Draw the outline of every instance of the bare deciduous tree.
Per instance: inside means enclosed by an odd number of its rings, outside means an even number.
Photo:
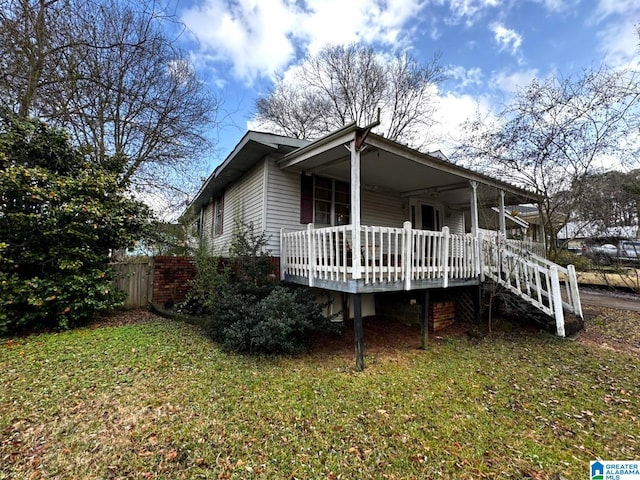
[[[555,253],[557,233],[569,217],[565,215],[575,210],[577,200],[582,197],[586,176],[602,167],[602,162],[614,158],[620,162],[633,161],[638,135],[638,106],[640,98],[638,73],[628,71],[601,69],[587,71],[577,77],[562,79],[552,77],[545,80],[536,80],[517,94],[513,100],[499,115],[497,122],[487,122],[479,118],[466,123],[464,144],[457,153],[458,160],[481,168],[489,174],[518,183],[535,191],[541,198],[540,212],[549,241],[548,246],[551,254]],[[571,195],[560,194],[571,190]]]
[[[181,191],[187,178],[199,178],[198,157],[209,148],[208,131],[214,124],[219,101],[196,76],[193,68],[167,32],[181,28],[173,17],[165,15],[153,1],[135,3],[118,0],[0,0],[0,55],[3,69],[0,75],[0,98],[22,116],[33,115],[68,130],[76,144],[88,147],[93,159],[98,163],[118,169],[122,183],[129,183],[137,190],[153,189],[167,192],[171,187]]]
[[[629,172],[613,171],[588,175],[583,179],[584,185],[581,189],[582,195],[576,199],[576,218],[580,221],[585,222],[595,231],[604,235],[613,227],[629,227],[638,225],[638,215],[640,207],[640,198],[636,189],[640,175],[640,169]]]
[[[292,75],[278,78],[269,94],[259,99],[256,104],[257,120],[288,135],[300,138],[316,138],[353,122],[363,126],[376,120],[379,108],[382,114],[382,134],[391,139],[403,141],[419,148],[428,142],[429,129],[434,123],[436,88],[443,79],[443,70],[436,55],[429,64],[420,64],[407,54],[390,57],[377,53],[373,48],[356,44],[346,46],[328,46],[315,55],[306,58]]]

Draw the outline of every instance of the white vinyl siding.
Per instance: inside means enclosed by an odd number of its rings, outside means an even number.
[[[393,227],[402,227],[404,222],[410,219],[407,206],[407,200],[392,195],[366,190],[361,191],[361,221],[362,225]]]
[[[225,191],[223,234],[215,239],[215,245],[218,253],[226,253],[228,246],[235,231],[235,220],[242,217],[245,222],[253,222],[256,233],[262,232],[263,227],[268,239],[267,248],[273,256],[280,256],[280,232],[281,228],[291,231],[305,229],[306,225],[300,224],[300,173],[282,170],[268,157],[259,163],[238,182]],[[361,194],[362,208],[362,225],[402,227],[404,222],[410,220],[409,199],[364,189]],[[452,233],[464,233],[463,213],[459,211],[451,211],[447,220]],[[211,222],[214,204],[210,204],[207,218],[209,223],[207,233],[211,234]]]
[[[264,162],[260,161],[237,182],[229,187],[224,193],[223,234],[214,238],[214,244],[215,254],[226,255],[236,230],[236,222],[241,221],[247,224],[253,224],[255,233],[262,233],[262,208],[264,175],[263,174]],[[209,223],[213,214],[213,202],[210,207]],[[211,224],[208,230],[208,235],[212,234]]]
[[[465,223],[464,212],[457,210],[450,210],[447,214],[445,221],[445,225],[449,226],[450,233],[463,235],[465,232]]]
[[[266,165],[268,176],[266,197],[266,225],[265,232],[269,238],[268,248],[273,256],[280,256],[280,229],[284,228],[288,230],[298,230],[306,228],[306,225],[300,225],[300,173],[283,171],[271,160],[267,158]]]
[[[305,229],[306,225],[300,224],[300,173],[280,170],[273,162],[268,161],[267,201],[266,232],[269,237],[268,248],[273,256],[279,256],[280,246],[279,237],[281,227],[291,231]],[[368,225],[402,227],[404,221],[409,219],[406,199],[376,192],[364,190],[361,195],[362,209],[362,225]]]
[[[224,199],[224,194],[214,200],[213,205],[213,211],[212,228],[213,236],[215,237],[223,233],[223,221]]]
[[[204,242],[203,246],[206,246],[207,248],[211,248],[213,239],[212,234],[212,223],[214,207],[214,203],[208,203],[204,209],[203,214],[201,218],[202,222],[200,231],[201,237]]]

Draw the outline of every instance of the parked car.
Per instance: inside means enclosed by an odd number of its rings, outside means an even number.
[[[640,262],[640,241],[632,240],[622,240],[615,244],[608,244],[588,246],[583,247],[583,255],[585,255],[597,264],[602,265],[609,265],[613,263],[629,263]]]

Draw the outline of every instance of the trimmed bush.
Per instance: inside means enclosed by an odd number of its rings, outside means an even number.
[[[232,257],[227,260],[202,254],[196,260],[196,278],[192,283],[192,289],[183,308],[194,314],[206,316],[205,325],[207,333],[226,350],[250,354],[282,354],[299,352],[306,349],[313,332],[336,331],[336,325],[323,315],[323,308],[306,288],[291,288],[283,285],[273,276],[270,258],[264,247],[267,241],[265,234],[255,234],[250,225],[238,224],[230,252]]]
[[[189,282],[190,289],[186,296],[185,301],[181,304],[181,309],[197,316],[211,315],[221,293],[228,289],[230,277],[230,268],[220,257],[207,254],[205,248],[200,248],[196,254],[195,259],[196,274],[194,279]]]
[[[573,264],[577,271],[588,271],[592,269],[592,264],[588,257],[582,255],[578,255],[572,252],[565,250],[561,250],[557,252],[557,253],[553,261],[558,264],[564,267],[570,264]]]
[[[210,334],[227,350],[251,354],[272,354],[295,353],[306,349],[314,332],[333,330],[334,326],[323,314],[322,305],[316,302],[307,289],[275,286],[266,297],[259,300],[255,297],[245,294],[231,293],[222,297],[208,326]]]

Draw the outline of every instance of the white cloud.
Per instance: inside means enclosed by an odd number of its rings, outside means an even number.
[[[399,0],[392,2],[382,2],[378,0],[307,0],[301,9],[294,0],[204,0],[203,4],[186,10],[182,16],[182,20],[198,39],[200,46],[198,54],[210,60],[226,62],[232,66],[232,72],[235,77],[251,82],[257,78],[271,76],[274,72],[282,70],[294,60],[297,46],[314,53],[328,43],[341,44],[359,41],[367,43],[381,43],[393,47],[401,47],[410,30],[409,25],[425,5],[425,0]]]
[[[490,28],[494,35],[494,39],[500,48],[500,51],[507,50],[513,55],[517,54],[522,43],[522,36],[515,31],[507,28],[503,25],[499,23],[491,23]]]
[[[608,16],[614,15],[635,16],[640,10],[640,6],[636,0],[599,0],[595,11],[596,17],[600,20]]]
[[[473,24],[484,14],[487,9],[501,6],[502,0],[445,0],[448,5],[452,15],[450,18],[445,21],[450,24],[460,24],[463,20],[465,24],[469,26]],[[440,0],[439,4],[443,4],[443,0]]]
[[[608,64],[615,67],[622,66],[637,65],[640,54],[638,31],[636,29],[636,24],[640,18],[640,3],[636,0],[600,0],[589,22],[599,26],[600,30],[597,35],[599,40],[599,49],[602,53],[605,60]]]
[[[234,76],[251,81],[258,76],[266,75],[289,62],[294,55],[294,49],[287,34],[295,23],[295,12],[279,0],[241,0],[231,3],[224,0],[207,0],[205,4],[186,11],[182,18],[186,25],[196,36],[200,44],[200,53],[214,60],[230,62]]]
[[[373,0],[307,0],[308,13],[300,18],[301,33],[308,43],[310,52],[314,53],[327,43],[337,44],[358,41],[369,43],[378,42],[392,46],[398,46],[402,44],[407,33],[407,27],[425,5],[423,0],[405,0],[390,2],[381,2]]]
[[[469,27],[477,23],[482,19],[495,14],[499,17],[503,18],[509,10],[515,9],[525,3],[525,0],[432,0],[432,4],[441,6],[446,5],[449,9],[450,15],[443,21],[450,25],[458,25],[462,23]],[[581,0],[527,0],[531,2],[541,4],[546,11],[552,13],[566,12],[574,9],[580,4]],[[632,2],[636,0],[627,0]]]
[[[508,94],[512,94],[525,87],[530,84],[532,80],[538,76],[538,69],[528,69],[525,70],[509,73],[505,71],[496,72],[492,75],[490,83],[492,86]]]
[[[457,82],[457,89],[463,89],[469,86],[482,86],[482,79],[484,75],[481,69],[477,67],[468,69],[462,66],[458,65],[449,67],[447,71],[448,75]]]
[[[548,12],[562,12],[568,10],[577,6],[580,2],[580,0],[534,0],[542,4]]]
[[[631,20],[619,23],[615,22],[602,29],[598,34],[600,42],[599,50],[600,49],[606,62],[610,65],[615,67],[629,65],[636,65],[640,59],[639,37],[635,27]]]
[[[439,140],[427,146],[428,151],[440,150],[447,156],[451,156],[454,152],[455,148],[460,145],[462,134],[462,124],[479,114],[483,118],[496,119],[489,98],[485,96],[474,96],[466,94],[461,95],[451,92],[442,93],[438,98],[438,108],[436,114],[439,122],[431,129],[430,136]]]

